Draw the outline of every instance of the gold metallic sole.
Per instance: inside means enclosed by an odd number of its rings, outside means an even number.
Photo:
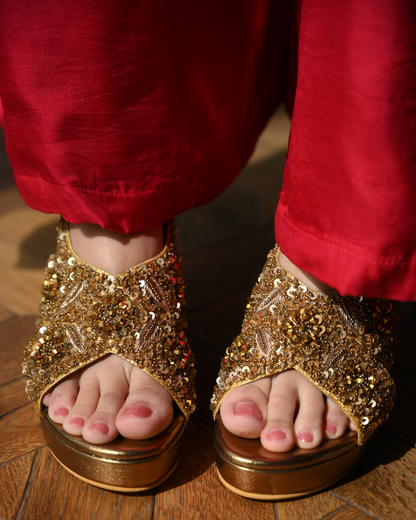
[[[67,467],[52,454],[59,464],[67,471],[77,478],[91,485],[107,490],[119,492],[140,492],[148,490],[159,485],[168,479],[175,469],[179,461],[175,465],[168,474],[164,475],[158,482],[154,483],[149,487],[130,488],[113,486],[93,481],[86,478],[76,473]]]
[[[362,446],[356,446],[356,432],[348,431],[341,438],[334,440],[325,440],[316,448],[309,450],[295,448],[289,452],[283,453],[275,453],[264,449],[258,439],[246,439],[233,435],[223,425],[219,415],[216,420],[214,435],[214,446],[218,473],[221,481],[227,488],[237,494],[251,499],[270,500],[289,499],[316,493],[330,486],[340,480],[346,475],[359,463],[368,447],[370,440]]]
[[[169,477],[178,463],[182,451],[183,437],[186,421],[182,413],[177,411],[172,422],[164,432],[150,439],[144,440],[134,440],[126,439],[120,436],[112,442],[102,445],[93,445],[86,442],[82,437],[71,435],[64,431],[62,427],[52,421],[44,409],[41,419],[41,426],[45,440],[52,453],[59,463],[72,474],[85,482],[104,489],[123,492],[143,491],[157,486]]]

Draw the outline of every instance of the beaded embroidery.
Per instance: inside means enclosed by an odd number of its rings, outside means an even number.
[[[82,261],[71,249],[66,222],[62,221],[58,227],[57,252],[49,257],[43,285],[37,336],[25,347],[23,369],[27,379],[26,390],[30,400],[34,401],[37,412],[41,411],[41,400],[44,393],[67,375],[110,353],[117,355],[149,374],[168,390],[187,419],[195,409],[196,396],[194,383],[195,375],[194,361],[186,336],[184,285],[182,278],[181,259],[177,252],[174,238],[175,230],[173,223],[169,226],[167,244],[159,255],[116,276],[104,272]]]
[[[313,292],[295,278],[284,271],[278,262],[279,247],[275,247],[269,254],[268,259],[248,302],[241,333],[226,351],[211,401],[211,408],[215,417],[225,394],[236,387],[288,369],[296,369],[339,405],[356,426],[358,431],[358,445],[363,444],[380,424],[389,418],[394,403],[395,387],[390,371],[392,366],[398,321],[398,303],[386,300],[344,297],[334,292],[327,294]]]

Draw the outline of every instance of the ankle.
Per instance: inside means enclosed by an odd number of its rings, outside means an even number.
[[[82,224],[68,224],[69,228],[69,235],[74,252],[83,260],[88,263],[113,275],[116,275],[135,265],[146,261],[160,253],[163,248],[164,242],[164,238],[163,225],[153,230],[130,234],[122,234],[110,230],[106,230],[97,225],[93,224],[84,223]]]
[[[288,259],[289,258],[280,251],[278,261],[281,267],[288,273],[295,277],[313,291],[326,293],[334,290],[330,286],[318,280],[312,275],[301,269]]]

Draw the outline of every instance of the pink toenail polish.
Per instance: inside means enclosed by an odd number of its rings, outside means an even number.
[[[66,407],[61,407],[56,410],[55,409],[54,415],[57,417],[65,417],[68,415],[69,411]]]
[[[109,430],[109,428],[107,424],[100,422],[95,422],[91,424],[90,429],[101,433],[104,434],[108,434]]]
[[[85,423],[84,419],[81,417],[75,417],[70,420],[70,424],[76,426],[83,427]]]
[[[244,402],[246,403],[240,403],[235,406],[234,411],[235,415],[242,416],[252,416],[259,420],[263,420],[263,415],[261,410],[258,406],[253,403],[249,402]]]
[[[298,438],[300,441],[309,443],[313,441],[313,435],[308,431],[303,431],[298,434]]]
[[[271,430],[267,435],[268,440],[273,441],[280,441],[285,439],[286,438],[286,434],[285,431],[281,430]]]
[[[334,424],[330,423],[327,423],[326,426],[326,433],[331,434],[336,434],[337,430],[337,428]]]
[[[146,418],[152,415],[153,411],[151,408],[145,405],[137,403],[129,406],[123,411],[122,416],[123,417],[131,417]]]

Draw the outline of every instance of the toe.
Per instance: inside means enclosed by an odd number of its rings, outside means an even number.
[[[86,441],[96,444],[106,443],[115,439],[119,433],[116,427],[116,417],[125,400],[127,390],[123,391],[109,388],[104,388],[100,396],[96,410],[86,422],[82,430],[82,435]]]
[[[323,419],[325,411],[325,402],[324,397],[320,390],[299,374],[298,382],[299,402],[300,402],[299,409],[295,422],[295,430],[298,447],[308,449],[313,448],[319,445],[323,438]]]
[[[270,378],[266,378],[261,380],[239,387],[230,392],[225,396],[221,405],[221,418],[224,425],[229,431],[236,435],[247,438],[259,438],[266,422],[267,418],[268,395],[269,395],[271,384]]]
[[[138,368],[134,368],[131,373],[129,391],[127,398],[116,419],[116,426],[121,435],[127,438],[134,439],[145,439],[150,438],[162,432],[171,422],[173,417],[172,398],[168,392],[156,381],[150,376]]]
[[[116,438],[119,432],[116,427],[116,418],[125,401],[128,391],[128,383],[123,369],[124,367],[120,364],[119,369],[115,369],[111,374],[110,378],[105,371],[101,371],[94,375],[95,385],[93,380],[90,385],[85,384],[89,391],[89,395],[84,402],[89,398],[90,402],[86,406],[86,410],[74,416],[84,418],[86,422],[82,428],[82,435],[86,441],[96,444],[107,443]],[[81,380],[81,386],[80,395],[77,401],[80,400],[84,382]],[[95,411],[90,403],[96,403]]]
[[[326,409],[324,420],[324,435],[326,438],[333,439],[340,437],[344,434],[348,426],[349,420],[338,405],[330,398],[327,398]]]
[[[87,371],[81,375],[82,377],[78,385],[80,386],[76,400],[76,401],[70,412],[65,419],[63,426],[66,431],[74,435],[82,435],[82,429],[96,410],[100,396],[100,391],[98,378],[92,373]]]
[[[42,398],[42,403],[43,405],[48,407],[50,402],[51,394],[52,396],[52,391],[49,391],[45,393]]]
[[[278,452],[285,452],[290,450],[295,446],[296,442],[293,424],[294,415],[297,407],[298,397],[298,393],[296,385],[293,378],[293,371],[284,372],[273,378],[273,381],[269,397],[268,412],[268,416],[267,423],[261,435],[261,443],[267,450]]]
[[[77,398],[78,386],[78,382],[77,378],[69,376],[69,377],[55,387],[49,397],[46,396],[43,401],[43,405],[48,406],[48,413],[50,418],[54,421],[61,424],[63,423],[73,407]]]

